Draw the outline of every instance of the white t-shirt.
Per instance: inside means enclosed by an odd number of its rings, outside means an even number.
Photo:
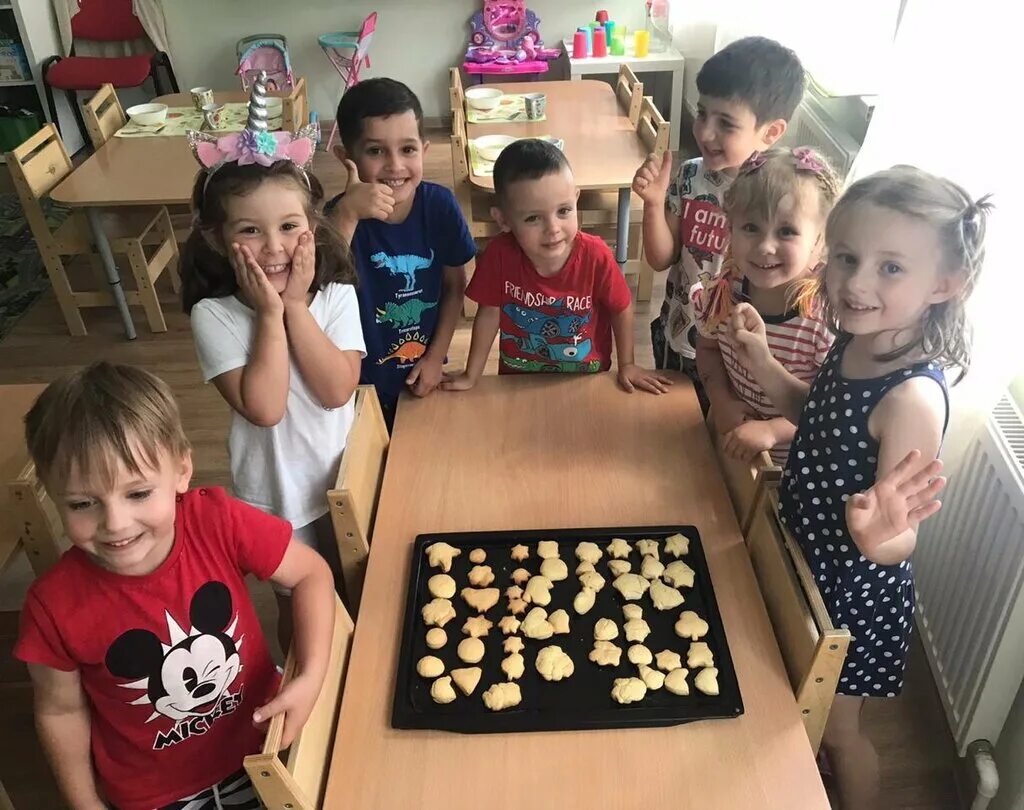
[[[334,483],[340,459],[354,416],[354,398],[340,408],[326,409],[306,385],[293,359],[289,360],[289,394],[284,418],[273,427],[256,426],[234,411],[228,442],[234,496],[256,507],[290,521],[296,527],[307,525],[328,511],[326,492]],[[203,299],[191,311],[191,321],[198,358],[205,382],[248,363],[254,336],[256,312],[233,296]],[[338,349],[365,352],[356,293],[351,285],[331,283],[314,296],[309,308],[317,324]]]

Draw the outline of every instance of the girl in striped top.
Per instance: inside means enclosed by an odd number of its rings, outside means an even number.
[[[711,401],[714,426],[723,436],[722,448],[728,456],[750,463],[761,451],[770,451],[773,462],[784,466],[796,426],[786,419],[740,362],[736,344],[727,324],[735,303],[748,301],[764,319],[770,352],[795,378],[810,383],[831,347],[832,336],[817,307],[796,305],[798,294],[812,277],[822,257],[824,223],[839,193],[839,181],[824,159],[809,147],[775,148],[753,155],[744,165],[723,199],[731,230],[730,254],[718,280],[705,280],[693,290],[700,339],[697,348],[698,373]]]

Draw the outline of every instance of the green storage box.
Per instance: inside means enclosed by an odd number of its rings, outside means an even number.
[[[0,153],[10,152],[42,128],[41,115],[25,109],[15,110],[0,108]]]

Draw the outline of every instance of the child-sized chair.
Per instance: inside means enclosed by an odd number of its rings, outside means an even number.
[[[268,810],[318,810],[321,806],[329,768],[354,626],[352,619],[339,599],[335,596],[335,614],[330,658],[323,686],[306,724],[287,750],[286,759],[282,759],[280,749],[285,717],[282,712],[270,721],[262,753],[246,756],[243,763],[261,801]],[[282,688],[293,677],[296,663],[293,649],[288,656],[282,681]]]
[[[111,306],[114,300],[106,290],[85,292],[72,290],[63,257],[82,255],[95,258],[89,225],[83,212],[73,212],[56,231],[51,232],[40,201],[74,169],[63,142],[53,124],[48,124],[5,157],[25,215],[39,249],[64,318],[72,335],[81,336],[87,334],[80,310],[86,307]],[[136,290],[124,291],[128,304],[143,305],[152,332],[165,332],[167,328],[154,285],[162,273],[167,270],[174,292],[180,291],[180,282],[176,268],[178,253],[172,225],[166,208],[141,210],[135,214],[124,208],[104,223],[113,253],[126,256],[136,283]]]
[[[37,477],[34,465],[30,460],[12,481],[4,482],[6,489],[6,509],[14,532],[10,537],[0,539],[0,572],[6,565],[10,554],[19,548],[24,549],[34,573],[38,578],[56,564],[63,552],[63,528],[55,506]]]
[[[761,500],[746,535],[748,551],[783,658],[812,749],[817,752],[826,725],[850,641],[850,632],[833,626],[811,572],[802,553],[779,519],[776,493],[769,490]]]
[[[390,439],[375,388],[371,384],[357,387],[355,395],[355,415],[342,456],[334,489],[327,492],[328,503],[339,551],[346,595],[353,614],[357,614],[364,580],[369,549]]]
[[[363,66],[370,68],[370,62],[368,53],[376,26],[377,12],[373,11],[363,21],[358,32],[334,32],[322,35],[318,39],[320,46],[342,79],[342,95],[360,80],[360,72]],[[338,131],[338,124],[335,120],[325,149],[329,152]]]
[[[626,111],[631,124],[636,127],[638,123],[643,99],[643,84],[639,81],[631,68],[623,63],[620,67],[615,90],[618,102]]]
[[[84,104],[82,109],[86,130],[94,151],[99,149],[121,128],[127,123],[127,119],[116,93],[114,86],[108,83],[101,86],[97,92]]]

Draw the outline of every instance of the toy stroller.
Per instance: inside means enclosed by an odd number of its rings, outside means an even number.
[[[321,35],[317,41],[343,80],[342,95],[359,81],[361,68],[370,66],[368,52],[376,26],[377,12],[372,12],[364,20],[358,32],[335,32]],[[338,125],[336,120],[325,148],[329,151],[337,133]]]
[[[236,74],[240,76],[243,90],[248,93],[255,78],[261,70],[267,73],[267,89],[273,91],[291,89],[293,85],[293,75],[288,54],[286,37],[279,34],[258,34],[246,37],[238,41],[236,48],[239,62]]]

